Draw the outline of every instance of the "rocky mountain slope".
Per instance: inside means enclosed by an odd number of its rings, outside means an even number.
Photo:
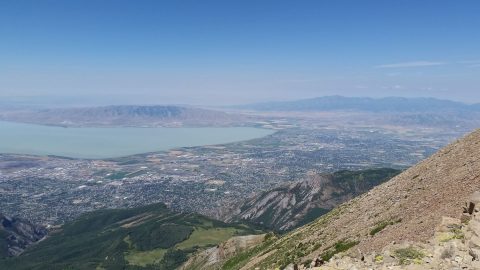
[[[267,241],[244,254],[238,255],[231,259],[234,263],[225,269],[281,269],[291,264],[307,264],[316,259],[327,261],[338,253],[348,251],[359,254],[367,254],[380,251],[391,243],[418,242],[426,242],[434,236],[436,227],[440,224],[443,216],[458,218],[462,216],[461,210],[471,194],[480,188],[480,129],[465,137],[451,144],[424,161],[400,174],[389,181],[374,188],[370,191],[343,204],[317,220],[291,232],[275,240]]]
[[[124,106],[88,107],[80,108],[60,108],[22,111],[6,111],[0,113],[0,120],[29,123],[63,126],[71,126],[75,127],[86,126],[193,126],[226,126],[241,122],[244,118],[243,116],[230,114],[223,112],[189,107],[173,106],[162,106],[158,105],[144,106],[126,105]]]
[[[231,215],[227,220],[231,221],[236,220],[246,221],[279,231],[285,231],[305,224],[313,220],[326,213],[338,205],[355,197],[386,181],[399,173],[399,170],[385,168],[356,171],[341,171],[330,174],[324,174],[310,173],[307,179],[288,184],[260,194],[250,199],[235,211]]]
[[[343,270],[356,269],[360,270],[375,269],[410,270],[421,269],[439,270],[462,269],[480,269],[480,192],[476,192],[472,196],[463,211],[458,211],[463,214],[460,219],[442,216],[442,220],[435,230],[434,237],[425,243],[417,242],[392,243],[383,248],[380,252],[375,252],[356,257],[349,256],[348,254],[337,254],[329,261],[319,267],[315,267],[319,264],[318,260],[312,261],[308,266],[296,266],[292,264],[288,268],[328,270]]]
[[[101,210],[85,214],[73,222],[67,223],[56,232],[51,233],[46,239],[31,247],[19,256],[0,260],[0,269],[129,269],[174,269],[180,266],[195,252],[215,246],[235,236],[255,234],[260,232],[245,225],[237,224],[227,224],[195,214],[186,214],[170,212],[162,203],[137,208]]]
[[[8,217],[0,214],[0,257],[17,256],[19,255],[29,246],[45,237],[47,234],[47,230],[43,227],[32,224],[26,220]]]

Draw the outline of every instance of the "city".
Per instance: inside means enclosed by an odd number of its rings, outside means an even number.
[[[332,172],[344,169],[352,170],[387,167],[404,169],[427,157],[450,141],[456,134],[451,132],[433,134],[426,131],[399,132],[391,129],[358,127],[315,126],[309,121],[301,122],[288,120],[274,120],[266,125],[277,129],[276,133],[263,138],[230,144],[183,148],[160,152],[103,160],[70,159],[50,156],[46,157],[4,154],[0,155],[0,198],[4,213],[19,216],[47,226],[58,225],[73,219],[83,213],[97,209],[130,207],[162,202],[177,211],[195,212],[220,219],[228,209],[240,204],[250,196],[261,191],[270,189],[288,181],[302,180],[308,172]]]

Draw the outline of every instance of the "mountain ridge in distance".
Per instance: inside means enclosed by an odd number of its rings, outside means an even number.
[[[237,109],[249,109],[261,111],[334,111],[338,110],[349,111],[380,112],[402,112],[406,113],[419,112],[445,112],[449,111],[458,112],[467,112],[471,111],[480,112],[480,104],[467,104],[455,101],[424,97],[416,98],[394,97],[375,98],[365,97],[348,97],[337,95],[332,96],[327,96],[305,99],[289,101],[269,102],[256,103],[243,105],[232,106]]]
[[[0,112],[0,120],[7,121],[38,124],[70,127],[97,126],[101,127],[106,126],[134,126],[138,127],[147,126],[163,126],[167,127],[188,126],[228,126],[238,122],[244,118],[241,116],[227,113],[221,111],[184,106],[170,105],[112,105],[110,106],[88,107],[56,108],[29,110],[15,110]]]

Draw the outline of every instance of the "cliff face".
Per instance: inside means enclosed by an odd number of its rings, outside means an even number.
[[[331,174],[321,174],[311,173],[306,180],[299,181],[264,192],[250,199],[237,209],[229,219],[246,221],[279,231],[286,231],[310,222],[334,208],[336,206],[355,197],[388,180],[400,172],[394,169],[383,168],[358,171],[341,171]]]
[[[358,253],[366,254],[380,251],[391,243],[416,242],[426,242],[434,236],[436,227],[441,223],[442,217],[460,218],[462,214],[460,210],[469,198],[480,186],[480,129],[451,144],[424,161],[362,195],[341,205],[319,219],[287,234],[276,240],[266,244],[236,264],[232,269],[269,269],[277,267],[281,268],[293,263],[303,264],[319,258],[327,260],[336,254],[348,250]]]
[[[47,230],[43,227],[34,225],[27,221],[19,219],[13,218],[8,217],[0,214],[0,257],[13,256],[17,256],[21,254],[28,246],[42,239],[47,234]]]

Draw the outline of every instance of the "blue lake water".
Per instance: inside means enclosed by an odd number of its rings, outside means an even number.
[[[0,153],[7,153],[41,155],[54,155],[78,158],[111,158],[143,153],[166,150],[179,147],[183,147],[221,144],[252,139],[262,137],[273,133],[274,131],[265,129],[242,127],[214,128],[135,128],[129,127],[107,128],[68,128],[5,122],[0,121]]]

